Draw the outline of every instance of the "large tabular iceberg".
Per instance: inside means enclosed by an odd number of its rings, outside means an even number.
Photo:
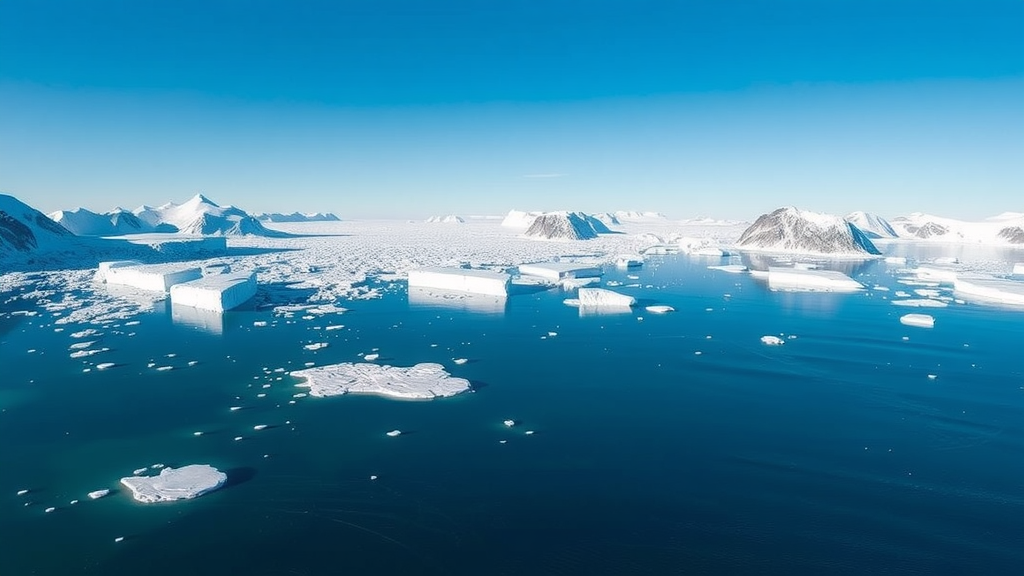
[[[841,272],[829,270],[825,270],[779,267],[769,267],[768,274],[769,288],[773,290],[794,291],[813,291],[846,292],[861,290],[864,286]]]
[[[595,264],[572,263],[566,262],[542,262],[544,263],[522,264],[518,266],[520,274],[528,276],[534,276],[557,282],[569,278],[599,277],[603,274],[602,266]]]
[[[291,375],[307,381],[296,385],[309,388],[311,396],[325,397],[353,393],[374,394],[406,399],[428,399],[453,396],[471,389],[469,380],[450,376],[442,365],[434,363],[422,363],[409,367],[397,367],[367,363],[343,363],[293,371]]]
[[[510,276],[504,273],[482,270],[455,268],[434,267],[414,270],[409,270],[408,281],[410,287],[433,288],[478,294],[501,296],[507,295],[510,283]]]
[[[170,290],[171,301],[174,306],[188,306],[218,312],[234,309],[254,296],[257,290],[256,276],[254,272],[250,274],[226,274],[207,276],[200,279],[172,286]]]
[[[176,264],[157,264],[143,265],[135,261],[100,262],[96,278],[108,284],[124,285],[150,291],[165,292],[173,285],[198,279],[202,277],[201,270],[197,267],[192,267]]]
[[[131,491],[135,500],[146,503],[191,499],[222,487],[228,478],[226,474],[209,465],[189,465],[178,468],[163,468],[158,476],[131,476],[122,478],[120,482]]]

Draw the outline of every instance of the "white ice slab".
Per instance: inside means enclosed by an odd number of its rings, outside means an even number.
[[[123,478],[119,481],[131,491],[135,500],[145,503],[161,502],[195,498],[221,487],[227,481],[227,475],[213,467],[208,465],[189,465],[179,468],[163,468],[158,476],[132,476]]]
[[[518,266],[520,274],[530,276],[535,276],[556,282],[568,278],[579,278],[600,276],[604,273],[599,265],[591,264],[556,262],[542,262],[544,263],[522,264]]]
[[[202,277],[199,267],[190,267],[177,264],[161,264],[139,265],[130,261],[121,261],[117,262],[101,262],[97,278],[111,285],[124,285],[145,290],[165,292],[173,285],[198,279]]]
[[[311,396],[325,397],[353,393],[373,394],[404,399],[428,399],[451,396],[471,390],[469,380],[450,376],[441,364],[422,363],[409,367],[397,367],[367,363],[342,363],[294,371],[290,375],[307,380],[296,386],[309,388]]]
[[[977,275],[959,277],[954,283],[954,291],[960,295],[967,296],[970,300],[985,303],[1007,304],[1017,306],[1024,306],[1024,281]]]
[[[948,306],[947,302],[928,298],[921,298],[919,299],[891,300],[891,304],[906,307],[922,307],[943,308]]]
[[[731,264],[729,265],[715,265],[706,267],[710,270],[715,270],[722,271],[730,273],[735,273],[737,274],[747,272],[748,268],[744,265],[738,264]]]
[[[607,306],[616,307],[629,307],[635,305],[636,302],[634,297],[622,294],[609,290],[601,288],[580,288],[578,292],[578,299],[581,307],[603,307]]]
[[[923,265],[913,269],[913,272],[918,279],[935,282],[953,284],[957,278],[957,269],[949,267],[930,265]]]
[[[841,272],[829,270],[803,269],[780,267],[769,267],[768,274],[768,282],[771,290],[798,291],[850,292],[864,289],[863,285]]]
[[[220,312],[236,308],[254,296],[257,290],[257,284],[255,272],[250,274],[222,274],[207,276],[188,282],[172,286],[170,290],[171,301],[173,306],[187,306],[215,312]]]
[[[507,296],[510,283],[510,276],[504,273],[482,270],[435,267],[410,270],[408,276],[409,287],[432,288],[477,294],[500,296]]]
[[[905,325],[930,328],[934,327],[934,317],[926,314],[921,314],[914,313],[910,314],[906,314],[900,318],[900,322]]]

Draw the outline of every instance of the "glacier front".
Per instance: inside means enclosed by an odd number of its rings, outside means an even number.
[[[442,365],[434,363],[422,363],[409,367],[397,367],[367,363],[342,363],[292,371],[290,375],[306,380],[296,386],[309,388],[310,396],[323,397],[353,393],[372,394],[405,399],[428,399],[453,396],[471,390],[469,380],[451,376]]]

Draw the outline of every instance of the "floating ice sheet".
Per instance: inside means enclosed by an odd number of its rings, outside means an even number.
[[[578,298],[580,307],[629,307],[635,304],[635,298],[609,290],[600,288],[580,288],[578,292]]]
[[[469,381],[462,378],[452,377],[440,364],[422,363],[409,367],[397,367],[367,363],[342,363],[294,371],[290,375],[307,380],[297,386],[309,388],[310,396],[324,397],[353,393],[373,394],[406,399],[427,399],[451,396],[471,390]]]
[[[934,318],[930,315],[924,314],[912,313],[904,315],[900,318],[900,322],[905,325],[929,328],[934,327]]]
[[[196,464],[176,468],[163,468],[158,476],[133,476],[122,478],[120,482],[131,491],[135,500],[145,503],[161,502],[195,498],[221,487],[227,481],[227,475],[213,467],[208,465]]]
[[[511,277],[507,274],[485,270],[474,270],[470,269],[434,267],[435,268],[423,268],[409,271],[408,279],[409,287],[432,288],[478,294],[501,296],[507,295]]]
[[[768,274],[769,287],[773,290],[800,291],[851,292],[861,290],[864,286],[841,272],[829,270],[807,269],[780,267],[769,267]]]

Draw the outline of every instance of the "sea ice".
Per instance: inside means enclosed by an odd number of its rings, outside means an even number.
[[[396,429],[390,431],[386,433],[387,436],[392,437],[396,437],[401,435],[401,431]]]
[[[770,335],[765,335],[760,338],[761,342],[765,344],[774,346],[786,344],[784,340],[776,336]]]
[[[1013,280],[988,276],[973,275],[959,277],[954,283],[954,290],[959,294],[970,297],[976,301],[983,303],[1007,304],[1018,306],[1024,306],[1024,282],[1017,280]]]
[[[1015,263],[1012,270],[1012,275],[1024,275],[1024,263]]]
[[[310,395],[322,397],[353,393],[363,393],[410,399],[426,399],[451,396],[470,390],[470,382],[462,378],[451,377],[441,364],[422,363],[409,367],[395,367],[370,363],[342,363],[294,371],[290,375],[307,380],[297,386],[309,388]]]
[[[675,311],[673,307],[666,305],[653,305],[645,307],[645,310],[649,312],[658,314],[662,314]]]
[[[319,343],[314,343],[302,346],[304,349],[312,351],[320,350],[329,346],[329,343],[325,342],[321,342]]]
[[[507,419],[503,421],[503,422],[506,427],[511,427],[515,426],[516,422],[511,419]]]
[[[409,287],[432,288],[487,295],[500,296],[507,295],[511,277],[507,274],[493,271],[456,268],[433,267],[410,270],[408,274]]]
[[[919,314],[914,313],[910,314],[906,314],[899,319],[901,323],[906,325],[929,328],[934,327],[934,319],[932,316],[925,314]]]
[[[748,269],[746,266],[739,264],[731,264],[729,265],[718,265],[708,266],[707,269],[711,270],[715,270],[722,271],[730,273],[742,273],[748,271]]]
[[[116,364],[111,362],[107,362],[103,363],[100,363],[95,366],[99,370],[105,370],[113,367],[117,365]]]
[[[941,301],[928,298],[924,298],[920,299],[890,300],[893,305],[908,307],[927,307],[940,308],[949,306],[946,302]]]
[[[188,306],[216,312],[220,312],[236,308],[253,297],[257,290],[256,273],[249,274],[222,274],[203,277],[199,279],[175,285],[170,288],[170,294],[172,305],[179,306]]]
[[[468,362],[468,359],[464,358],[455,358],[457,359],[453,359],[453,362],[458,365],[460,365],[464,364]]]
[[[865,286],[839,271],[811,269],[813,270],[782,267],[769,267],[768,274],[769,287],[773,290],[796,291],[814,291],[847,292],[861,290]]]
[[[196,464],[175,468],[164,468],[157,476],[134,476],[122,478],[120,482],[131,491],[135,500],[145,503],[161,502],[195,498],[221,487],[227,481],[227,475],[213,467],[208,465]]]
[[[541,262],[543,263],[523,264],[518,265],[519,273],[526,276],[535,276],[556,282],[570,278],[581,278],[602,276],[603,272],[599,265],[590,264],[559,262]]]
[[[607,306],[618,307],[629,307],[635,305],[635,298],[609,290],[600,288],[580,288],[578,292],[578,298],[580,307],[603,307]]]

